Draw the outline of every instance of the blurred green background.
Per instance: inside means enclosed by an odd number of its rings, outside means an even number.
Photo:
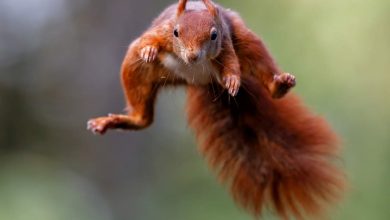
[[[197,151],[194,138],[186,125],[184,109],[184,89],[166,90],[159,96],[156,112],[156,121],[149,129],[137,132],[111,132],[102,137],[94,136],[85,129],[86,119],[112,112],[122,112],[124,104],[118,73],[127,45],[143,31],[165,6],[175,1],[133,0],[0,0],[0,219],[27,220],[122,220],[127,219],[142,220],[167,219],[178,220],[221,219],[248,220],[252,218],[235,205],[225,189],[220,186]],[[220,4],[238,11],[252,30],[261,35],[283,70],[294,73],[299,81],[296,90],[310,108],[326,117],[344,139],[343,161],[351,184],[350,190],[342,204],[332,210],[331,219],[376,220],[390,220],[390,91],[390,0],[335,0],[321,1],[299,0],[219,0]],[[264,219],[275,219],[267,214]]]

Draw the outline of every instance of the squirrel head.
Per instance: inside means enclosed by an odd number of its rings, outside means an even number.
[[[173,49],[176,55],[182,59],[185,63],[193,63],[207,59],[213,59],[217,57],[221,51],[222,40],[224,31],[223,30],[223,26],[218,9],[210,0],[203,0],[203,2],[191,2],[187,7],[187,0],[180,0],[178,5],[176,17],[177,15],[176,23],[173,30]]]

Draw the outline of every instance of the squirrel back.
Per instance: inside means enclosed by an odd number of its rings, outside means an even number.
[[[234,99],[225,92],[218,90],[222,93],[217,100],[210,95],[217,85],[202,87],[188,87],[188,95],[187,108],[189,125],[193,128],[200,143],[199,149],[207,159],[210,165],[219,175],[220,181],[228,185],[235,200],[243,207],[250,211],[256,216],[260,216],[265,207],[271,207],[282,219],[316,217],[323,216],[328,205],[337,201],[345,188],[345,180],[344,175],[333,162],[338,157],[339,145],[338,138],[323,118],[314,115],[306,109],[294,94],[289,94],[281,99],[273,99],[259,83],[259,81],[250,76],[243,76],[242,81],[242,88]]]

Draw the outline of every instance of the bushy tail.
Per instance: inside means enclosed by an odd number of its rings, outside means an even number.
[[[252,212],[255,216],[259,217],[266,206],[274,210],[282,219],[314,217],[322,217],[327,204],[335,202],[341,195],[344,189],[345,181],[344,175],[334,164],[338,154],[338,142],[337,137],[330,128],[325,120],[310,113],[292,93],[281,99],[272,99],[266,91],[253,79],[243,79],[243,84],[237,96],[232,99],[225,91],[217,98],[213,95],[215,91],[210,87],[200,88],[188,87],[188,104],[187,108],[190,127],[194,129],[200,143],[200,150],[208,160],[211,167],[217,171],[222,182],[229,185],[234,199],[242,206]]]

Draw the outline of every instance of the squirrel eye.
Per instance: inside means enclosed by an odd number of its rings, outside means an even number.
[[[211,39],[212,41],[216,40],[218,35],[216,31],[213,31],[211,34]]]
[[[179,34],[177,29],[174,29],[174,33],[173,31],[175,37],[179,37]]]

